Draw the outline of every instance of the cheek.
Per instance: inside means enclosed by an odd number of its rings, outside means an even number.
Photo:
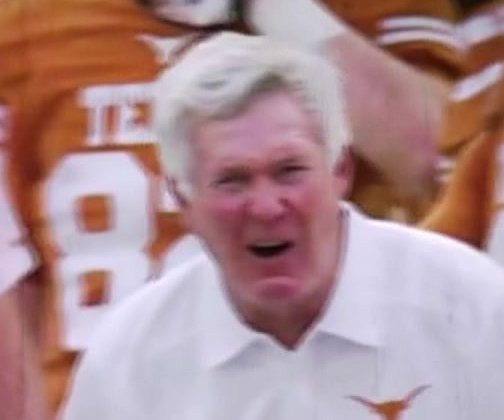
[[[294,208],[302,215],[311,217],[320,211],[320,210],[328,200],[327,199],[329,191],[326,190],[321,184],[314,180],[314,181],[292,191],[289,195],[289,200]]]
[[[217,259],[223,259],[221,263],[228,261],[230,256],[235,254],[236,250],[240,249],[239,245],[243,223],[242,212],[240,203],[235,200],[223,199],[218,200],[213,200],[201,211],[198,223],[199,227],[199,233],[205,240]]]
[[[319,241],[320,237],[325,237],[332,229],[338,213],[338,201],[334,193],[331,189],[326,187],[323,183],[316,182],[308,188],[305,188],[292,195],[290,200],[301,220],[302,224],[306,230],[306,234],[313,240]]]
[[[242,225],[243,205],[241,200],[226,197],[226,198],[213,199],[208,201],[204,208],[200,210],[199,224],[203,230],[214,232],[221,236],[225,236],[227,232],[234,236],[234,232]]]

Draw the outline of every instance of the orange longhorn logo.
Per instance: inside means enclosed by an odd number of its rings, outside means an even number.
[[[416,388],[412,391],[404,398],[400,400],[392,400],[379,403],[371,401],[359,396],[349,396],[348,398],[360,403],[370,409],[374,413],[378,415],[383,420],[400,420],[403,414],[410,406],[412,401],[430,386],[424,385]]]

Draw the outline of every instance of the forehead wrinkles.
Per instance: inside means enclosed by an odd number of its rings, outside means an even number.
[[[264,139],[278,141],[279,143],[292,138],[316,139],[322,143],[320,126],[315,118],[308,111],[304,110],[292,96],[283,92],[278,92],[274,94],[269,94],[267,98],[263,97],[261,101],[257,99],[250,104],[238,114],[220,118],[194,117],[194,128],[192,137],[208,141],[224,140],[231,147],[234,139],[237,143],[251,140],[252,142]]]
[[[304,130],[286,126],[286,128],[280,128],[263,136],[257,136],[247,131],[239,133],[235,136],[233,132],[221,137],[201,139],[196,145],[196,152],[203,161],[203,164],[209,163],[229,166],[235,164],[243,165],[258,162],[269,162],[290,159],[302,159],[313,155],[316,148],[320,148],[322,153],[322,148],[311,135]]]

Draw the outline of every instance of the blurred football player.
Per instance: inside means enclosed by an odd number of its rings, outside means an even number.
[[[425,228],[450,235],[483,250],[500,263],[504,265],[504,219],[503,215],[504,193],[504,159],[503,148],[504,84],[502,62],[504,51],[504,2],[498,1],[483,5],[473,10],[460,26],[460,33],[465,41],[466,47],[465,59],[467,76],[457,84],[452,94],[452,103],[448,111],[445,133],[445,139],[449,147],[462,149],[461,156],[456,166],[446,191],[438,203],[420,225]]]
[[[43,388],[48,398],[51,411],[55,412],[61,400],[73,362],[112,306],[158,275],[169,247],[184,231],[170,198],[164,193],[163,180],[153,144],[150,110],[154,80],[160,71],[201,36],[202,30],[161,21],[134,0],[41,0],[20,2],[15,0],[2,3],[0,14],[0,99],[9,111],[13,134],[6,144],[10,156],[2,182],[14,199],[12,205],[24,231],[4,233],[5,220],[1,221],[0,267],[10,285],[30,284],[33,288],[40,310],[33,310],[35,331],[45,376]],[[36,252],[37,260],[28,258],[28,246]]]

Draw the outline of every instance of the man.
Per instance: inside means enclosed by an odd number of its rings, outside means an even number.
[[[113,313],[82,360],[63,416],[64,420],[201,419],[370,419],[425,418],[498,420],[502,412],[502,376],[496,367],[502,364],[504,288],[501,269],[485,257],[445,238],[385,222],[372,222],[340,201],[350,183],[348,146],[349,132],[337,73],[325,61],[272,44],[260,37],[225,34],[196,46],[181,62],[159,80],[155,117],[162,160],[170,175],[170,184],[188,226],[202,241],[212,257],[197,255],[156,284],[148,286]]]

